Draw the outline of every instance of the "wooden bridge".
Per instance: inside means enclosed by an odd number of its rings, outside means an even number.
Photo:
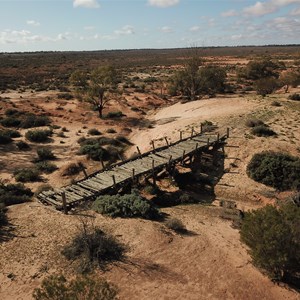
[[[229,136],[229,128],[226,133],[222,136],[218,134],[196,134],[193,130],[189,137],[183,139],[181,134],[179,140],[170,144],[166,137],[166,146],[155,149],[153,140],[152,143],[152,150],[141,155],[138,147],[139,156],[138,157],[117,163],[92,174],[88,175],[83,179],[77,182],[67,186],[48,191],[43,191],[36,196],[41,202],[55,206],[58,209],[64,209],[66,213],[68,209],[83,201],[95,199],[97,196],[112,192],[116,192],[126,185],[137,181],[140,177],[145,176],[152,177],[154,183],[157,174],[166,168],[171,169],[177,164],[202,152],[214,147],[218,148],[223,145],[225,141]]]

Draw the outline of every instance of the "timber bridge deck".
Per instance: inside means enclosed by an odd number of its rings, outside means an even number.
[[[70,208],[81,202],[94,199],[98,196],[116,191],[130,183],[135,182],[142,176],[155,176],[164,169],[184,161],[186,157],[191,157],[213,147],[219,147],[223,145],[225,141],[229,136],[229,131],[227,128],[227,133],[222,136],[218,134],[196,134],[192,133],[189,137],[184,139],[180,135],[180,140],[170,144],[166,138],[167,145],[159,148],[154,148],[154,142],[152,142],[153,150],[142,154],[138,150],[140,155],[138,157],[117,163],[103,169],[87,176],[83,179],[77,182],[67,186],[48,191],[43,191],[37,195],[38,200],[45,204],[51,205],[60,210],[64,209],[65,211]]]

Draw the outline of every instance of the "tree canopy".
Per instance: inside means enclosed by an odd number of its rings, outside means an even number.
[[[98,111],[99,117],[103,118],[103,110],[107,102],[111,100],[111,97],[104,94],[110,93],[114,93],[117,88],[117,84],[120,82],[117,70],[113,66],[109,65],[107,66],[102,66],[95,69],[89,74],[82,72],[84,71],[77,70],[71,74],[70,78],[70,82],[74,85],[77,93],[86,101],[92,104]]]
[[[169,92],[173,95],[181,94],[189,100],[195,100],[199,95],[204,94],[213,94],[217,92],[223,92],[225,87],[226,76],[226,72],[224,68],[212,65],[203,65],[203,61],[199,57],[194,57],[189,59],[185,65],[184,69],[179,71],[175,73],[171,80],[169,88]]]

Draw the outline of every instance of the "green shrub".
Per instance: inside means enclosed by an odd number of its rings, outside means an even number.
[[[126,251],[126,247],[111,235],[107,234],[101,230],[90,225],[83,221],[80,230],[69,245],[65,246],[62,253],[68,260],[74,260],[79,259],[81,272],[88,272],[97,266],[101,268],[105,268],[108,263],[112,262],[122,260]]]
[[[291,95],[287,98],[290,100],[292,100],[299,101],[300,99],[300,94],[295,93]]]
[[[8,222],[6,212],[7,211],[4,205],[3,204],[2,206],[0,202],[0,240],[1,242],[1,227],[5,225],[7,225]]]
[[[267,126],[265,125],[261,125],[257,126],[253,128],[252,127],[251,133],[254,135],[261,137],[266,137],[273,136],[277,135],[276,132],[275,132]]]
[[[88,134],[93,135],[101,135],[101,133],[98,129],[94,128],[88,130]]]
[[[56,158],[54,154],[51,149],[47,148],[38,148],[36,151],[38,156],[38,160],[42,161],[45,160],[52,160]]]
[[[24,141],[18,141],[16,144],[17,148],[22,151],[30,149],[30,146]]]
[[[6,205],[6,206],[25,202],[30,201],[33,194],[30,189],[25,187],[24,185],[19,183],[17,184],[4,184],[4,183],[0,181],[0,204],[2,203]]]
[[[129,145],[134,145],[124,136],[119,135],[119,136],[116,137],[116,140],[124,144]]]
[[[168,219],[165,223],[166,227],[168,227],[170,229],[175,231],[176,232],[183,233],[187,231],[185,226],[184,225],[181,220],[174,218],[170,218],[172,219]]]
[[[19,182],[30,182],[39,181],[40,179],[40,172],[35,168],[25,168],[23,169],[18,169],[14,171],[14,176],[16,181]]]
[[[90,276],[78,276],[74,279],[68,282],[63,275],[50,275],[43,280],[41,287],[34,290],[33,295],[34,300],[81,300],[85,299],[90,300],[112,300],[116,299],[117,291],[115,287],[103,279],[98,278]]]
[[[106,195],[98,197],[93,204],[93,208],[96,212],[107,215],[111,217],[133,218],[138,217],[148,219],[155,219],[159,217],[159,213],[157,209],[152,205],[152,203],[146,200],[136,193],[131,194],[119,195]]]
[[[33,142],[42,143],[40,142],[45,142],[49,141],[49,137],[51,136],[52,132],[49,130],[30,130],[26,132],[25,136],[29,141]]]
[[[249,251],[255,265],[266,270],[271,279],[287,281],[291,280],[294,276],[298,278],[299,283],[300,271],[300,241],[299,236],[300,208],[293,204],[289,203],[278,209],[269,205],[258,210],[246,213],[242,223],[240,234],[241,234],[241,239],[250,249]]]
[[[247,173],[249,177],[256,181],[275,188],[281,191],[296,188],[300,183],[300,159],[283,153],[269,152],[263,152],[254,155],[251,160],[247,167]]]
[[[54,164],[47,161],[40,161],[35,164],[36,169],[41,172],[48,174],[52,173],[58,169],[58,167]]]

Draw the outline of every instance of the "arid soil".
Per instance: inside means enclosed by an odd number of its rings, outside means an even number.
[[[98,273],[119,287],[119,299],[270,299],[300,299],[300,295],[284,286],[276,285],[252,265],[246,248],[239,240],[239,232],[231,226],[231,222],[221,218],[222,212],[215,201],[212,206],[196,205],[188,205],[162,209],[167,215],[180,219],[188,229],[188,233],[184,235],[176,234],[165,227],[163,223],[136,219],[112,219],[95,214],[90,219],[104,230],[113,234],[121,241],[128,245],[128,252],[125,260],[110,267],[108,271]],[[300,137],[300,103],[287,100],[287,94],[277,94],[265,98],[250,94],[199,100],[190,103],[170,105],[157,98],[135,100],[131,98],[121,108],[128,117],[139,117],[138,113],[131,111],[130,106],[146,105],[153,101],[163,107],[158,109],[148,108],[146,116],[151,126],[130,127],[126,120],[101,120],[77,101],[62,101],[63,110],[56,110],[60,102],[54,101],[46,102],[42,101],[46,95],[38,95],[32,103],[38,110],[43,109],[50,113],[55,124],[67,128],[66,138],[54,137],[54,143],[49,144],[58,157],[57,166],[62,167],[67,163],[80,160],[88,167],[87,171],[91,172],[99,167],[96,162],[87,161],[84,157],[75,155],[78,149],[77,138],[86,135],[89,128],[96,128],[105,133],[107,129],[113,127],[119,133],[125,133],[124,128],[129,127],[133,132],[127,132],[127,137],[144,151],[150,148],[150,140],[154,140],[157,145],[163,144],[165,135],[171,140],[178,139],[180,130],[184,131],[184,136],[190,134],[192,126],[196,132],[203,121],[208,120],[218,125],[220,134],[226,133],[226,128],[230,127],[230,137],[226,148],[225,173],[215,188],[216,200],[225,199],[234,200],[240,209],[252,209],[280,199],[281,195],[275,191],[249,179],[246,174],[246,167],[254,153],[266,150],[287,151],[294,155],[299,155]],[[32,291],[41,284],[42,279],[48,275],[62,272],[69,277],[75,276],[74,266],[62,256],[61,251],[78,230],[83,215],[92,215],[89,211],[66,216],[35,201],[9,207],[8,216],[13,229],[13,237],[0,244],[0,300],[32,299]],[[28,157],[19,157],[13,148],[11,152],[0,149],[4,166],[1,175],[2,180],[13,181],[12,171],[17,166],[30,164]],[[278,133],[277,137],[262,138],[253,136],[245,125],[247,118],[260,118]],[[44,179],[53,186],[60,186],[69,183],[73,178],[62,178],[59,170]],[[20,103],[27,95],[9,94],[10,100],[20,107]],[[128,157],[136,151],[134,146],[127,151]],[[274,100],[280,102],[281,106],[272,106]],[[41,182],[28,185],[35,189]],[[300,92],[296,88],[290,92]]]

